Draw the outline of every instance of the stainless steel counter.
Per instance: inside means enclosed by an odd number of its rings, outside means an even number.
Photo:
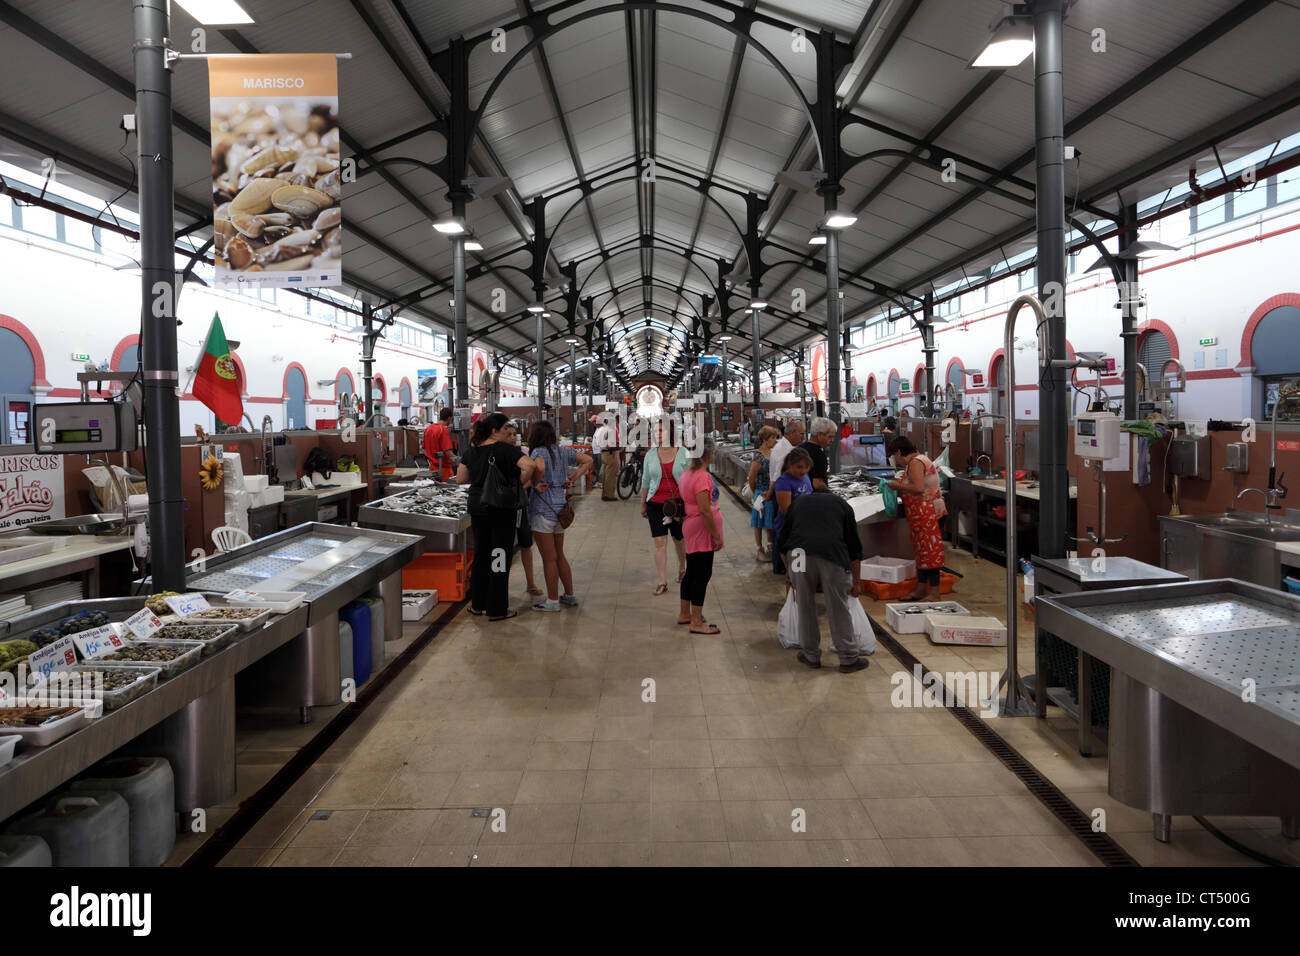
[[[303,721],[310,720],[309,707],[338,703],[342,693],[337,611],[345,604],[369,593],[384,599],[386,633],[401,633],[401,569],[421,553],[424,544],[418,536],[310,522],[258,540],[241,548],[208,558],[204,570],[187,569],[187,589],[220,594],[236,589],[304,592],[309,607],[305,633],[240,681],[243,699],[271,706],[297,706]]]
[[[1170,817],[1181,814],[1278,815],[1288,836],[1300,836],[1300,606],[1300,598],[1231,578],[1042,597],[1036,601],[1038,624],[1112,667],[1109,793],[1127,804],[1151,810],[1157,839],[1169,840]]]
[[[448,490],[447,486],[431,485],[424,488],[409,489],[362,506],[358,512],[358,524],[362,527],[417,534],[423,538],[425,551],[464,553],[467,548],[471,521],[468,513],[453,517],[419,513],[407,510],[408,506],[445,494]]]
[[[272,616],[261,628],[240,636],[234,644],[203,658],[195,666],[160,684],[141,697],[101,717],[62,740],[45,748],[27,747],[8,765],[0,769],[0,820],[6,819],[90,766],[164,722],[194,702],[229,685],[235,674],[303,632],[307,623],[308,607],[303,605],[288,614]],[[83,609],[107,611],[111,620],[120,622],[143,606],[143,596],[84,601],[51,606],[10,621],[9,639],[21,637],[36,628],[59,620]],[[178,790],[185,790],[185,776],[197,768],[176,765]],[[194,754],[201,761],[205,754]]]

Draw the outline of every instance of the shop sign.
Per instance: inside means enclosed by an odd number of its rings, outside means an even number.
[[[911,390],[911,384],[906,381],[900,381],[900,394],[909,394]]]
[[[15,528],[65,517],[64,480],[64,457],[60,455],[20,454],[0,456],[0,530]]]
[[[228,55],[209,57],[212,182],[216,249],[215,284],[217,288],[342,286],[341,184],[355,180],[355,160],[341,157],[337,65],[334,54]]]

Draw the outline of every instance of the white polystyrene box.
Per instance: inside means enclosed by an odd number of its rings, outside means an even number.
[[[267,475],[244,475],[244,482],[245,490],[250,493],[254,494],[264,491],[269,485],[269,480]]]
[[[422,590],[404,590],[402,596],[402,620],[407,621],[417,621],[423,618],[438,602],[438,592],[434,589],[426,589]]]
[[[886,605],[886,620],[889,627],[898,634],[927,633],[929,625],[927,617],[931,615],[970,615],[969,611],[958,603],[949,601],[932,602],[891,603]]]
[[[864,559],[861,563],[861,579],[889,583],[898,583],[916,577],[916,565],[915,560],[881,556]]]
[[[937,644],[951,644],[993,646],[1006,646],[1006,629],[1004,624],[996,618],[961,615],[928,615],[928,634],[931,641]]]

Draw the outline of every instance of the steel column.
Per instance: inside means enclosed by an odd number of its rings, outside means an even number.
[[[577,430],[576,375],[576,347],[575,343],[570,343],[569,353],[570,361],[570,376],[571,436],[576,442]]]
[[[759,324],[759,311],[751,311],[751,328],[752,350],[751,360],[752,370],[752,381],[751,400],[756,407],[761,407],[761,382]]]
[[[1138,419],[1138,341],[1137,320],[1139,265],[1137,258],[1121,258],[1124,281],[1118,292],[1122,321],[1122,362],[1124,370],[1124,387],[1123,418],[1130,421]],[[1119,234],[1119,250],[1121,254],[1138,240],[1137,230],[1133,229]],[[1132,226],[1137,220],[1137,208],[1135,204],[1124,206],[1121,211],[1121,226]]]
[[[1039,297],[1044,304],[1047,318],[1047,336],[1052,358],[1066,358],[1066,236],[1064,170],[1064,112],[1062,62],[1062,25],[1066,0],[1033,0],[1034,37],[1037,234],[1037,258]],[[1046,557],[1061,557],[1065,555],[1068,511],[1068,431],[1069,395],[1064,368],[1050,368],[1040,391],[1040,491],[1041,495],[1039,553]],[[1015,556],[1007,555],[1009,574]],[[1017,400],[1009,389],[1008,402]]]
[[[363,329],[361,340],[361,351],[360,358],[362,366],[363,389],[364,399],[360,407],[361,412],[359,426],[364,428],[374,415],[373,404],[373,359],[375,336],[373,324],[374,320],[374,306],[369,296],[362,296]]]
[[[146,466],[149,495],[149,521],[151,541],[151,568],[156,589],[183,590],[186,558],[181,475],[176,318],[177,297],[174,248],[171,76],[164,61],[169,30],[168,0],[134,0],[133,9],[135,87],[139,182],[141,286],[140,308],[144,367],[141,373],[147,447]]]
[[[935,376],[935,357],[938,349],[935,344],[934,315],[934,301],[933,290],[925,292],[923,304],[922,332],[925,369],[925,403],[918,402],[918,411],[928,407],[929,411],[924,413],[932,417],[934,412]]]
[[[836,425],[840,423],[839,407],[840,397],[839,364],[840,313],[841,305],[838,281],[838,233],[833,229],[827,229],[825,246],[827,291],[826,306],[827,328],[827,415]],[[838,473],[840,465],[840,445],[838,435],[829,447],[828,465],[830,473]],[[828,213],[834,209],[835,197],[832,192],[825,195],[825,208]]]
[[[545,312],[538,312],[536,316],[536,344],[537,352],[535,369],[538,383],[537,392],[538,396],[537,413],[537,420],[542,421],[545,416],[546,393],[545,338],[545,325],[544,320]],[[539,298],[541,293],[539,289]]]

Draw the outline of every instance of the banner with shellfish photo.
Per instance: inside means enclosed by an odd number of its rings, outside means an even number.
[[[338,286],[342,284],[341,170],[337,60],[332,54],[210,55],[209,59],[214,221],[215,284],[218,288]]]

